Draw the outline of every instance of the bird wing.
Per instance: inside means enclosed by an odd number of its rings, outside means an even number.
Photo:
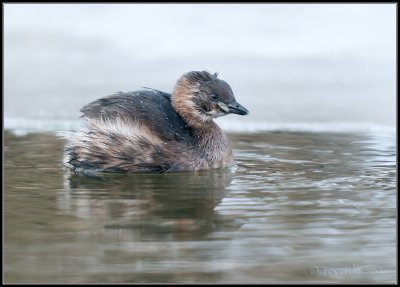
[[[83,114],[83,118],[108,120],[112,122],[117,117],[131,121],[136,124],[140,124],[145,126],[163,140],[174,141],[189,141],[192,137],[191,130],[173,108],[171,104],[171,95],[167,93],[152,89],[146,89],[127,93],[121,92],[102,98],[96,100],[86,105],[80,110]]]

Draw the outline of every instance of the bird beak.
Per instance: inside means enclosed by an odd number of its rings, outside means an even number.
[[[248,110],[237,102],[236,101],[232,103],[227,105],[228,109],[229,107],[229,112],[232,113],[242,115],[246,115],[250,112]]]

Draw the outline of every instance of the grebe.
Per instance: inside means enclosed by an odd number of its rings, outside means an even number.
[[[242,115],[248,114],[248,110],[237,102],[230,86],[224,81],[218,78],[218,73],[212,74],[206,71],[191,71],[179,78],[171,94],[148,88],[141,90],[127,93],[121,92],[94,101],[84,106],[80,111],[85,122],[85,126],[81,131],[64,134],[67,141],[65,149],[65,163],[69,168],[77,173],[96,172],[151,172],[155,173],[191,171],[226,167],[233,164],[233,153],[227,137],[212,119],[232,113]]]

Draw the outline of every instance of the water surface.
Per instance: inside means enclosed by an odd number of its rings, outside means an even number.
[[[394,134],[386,133],[270,132],[229,134],[237,161],[236,168],[204,172],[173,174],[107,174],[97,177],[83,177],[66,173],[62,166],[63,141],[58,139],[51,133],[29,133],[21,136],[5,131],[4,206],[4,276],[7,283],[33,282],[37,283],[64,282],[70,283],[123,282],[171,283],[176,282],[220,283],[393,283],[396,279],[396,142]]]

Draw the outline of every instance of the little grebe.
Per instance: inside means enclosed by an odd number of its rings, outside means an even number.
[[[234,95],[230,86],[224,81],[206,71],[193,71],[185,74],[178,80],[171,94],[152,89],[141,90],[127,93],[119,92],[113,95],[96,100],[88,104],[81,109],[82,117],[85,121],[85,129],[81,131],[64,135],[67,139],[67,144],[65,150],[67,166],[77,173],[84,173],[88,171],[131,172],[177,172],[220,168],[233,164],[233,156],[229,141],[213,119],[231,113],[242,115],[248,114],[248,110],[236,102]]]

